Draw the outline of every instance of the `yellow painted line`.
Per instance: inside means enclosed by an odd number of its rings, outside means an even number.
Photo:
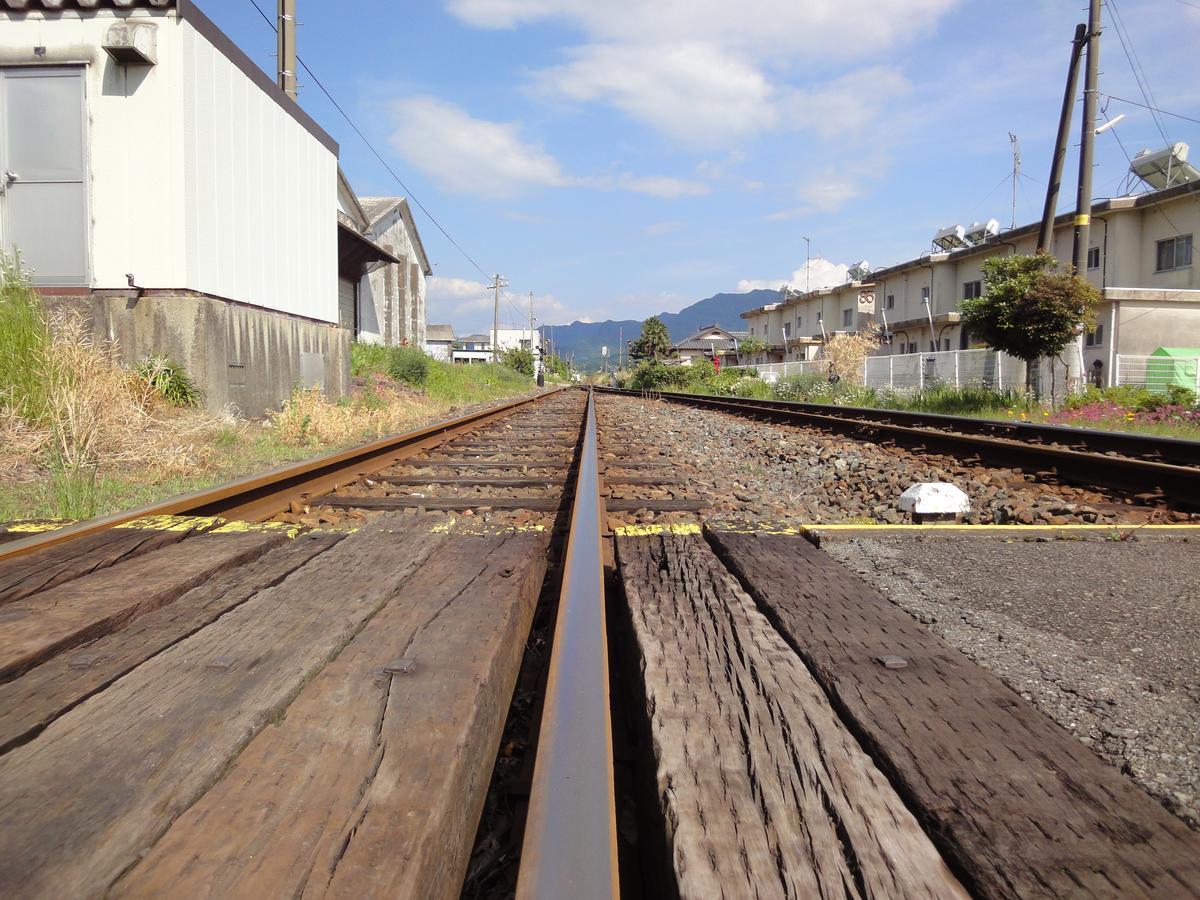
[[[132,520],[118,524],[112,527],[119,529],[157,530],[161,531],[180,532],[194,530],[205,530],[221,524],[225,521],[218,516],[193,516],[155,515]]]
[[[228,521],[208,533],[215,534],[267,533],[276,532],[282,532],[289,538],[294,538],[303,531],[307,530],[305,525],[275,521],[258,522],[236,521]]]
[[[853,524],[845,523],[813,524],[809,523],[798,526],[805,531],[869,531],[994,532],[998,533],[1084,531],[1104,532],[1123,531],[1174,531],[1185,530],[1200,531],[1200,525],[1187,523],[1173,524],[1094,524],[1084,523],[1059,525],[1045,524],[1003,524],[954,525],[940,524]]]
[[[31,522],[21,522],[13,523],[4,527],[4,531],[8,533],[16,533],[37,534],[57,530],[75,524],[76,520],[63,520],[59,521]]]
[[[614,533],[623,537],[646,536],[665,534],[688,535],[701,534],[701,525],[694,523],[663,523],[659,524],[636,524],[620,526],[614,529]]]

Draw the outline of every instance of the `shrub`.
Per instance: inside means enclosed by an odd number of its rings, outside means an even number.
[[[528,377],[534,377],[534,358],[532,352],[528,349],[514,347],[506,350],[500,355],[502,364]]]
[[[46,386],[42,373],[50,334],[41,304],[27,273],[21,267],[19,258],[0,253],[0,408],[10,410],[28,422],[40,421],[45,414]]]
[[[388,374],[395,379],[417,387],[424,385],[428,378],[430,367],[430,358],[421,350],[415,347],[402,347],[389,348]]]
[[[352,342],[351,347],[351,354],[350,367],[351,375],[355,377],[366,377],[372,374],[388,374],[391,355],[391,348],[382,345],[357,342]]]
[[[180,365],[168,357],[161,355],[151,355],[140,362],[135,368],[135,373],[153,389],[155,393],[172,406],[190,408],[199,406],[203,398],[203,393]]]

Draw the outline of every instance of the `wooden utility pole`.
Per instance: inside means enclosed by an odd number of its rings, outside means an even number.
[[[296,11],[296,0],[278,0],[277,49],[278,86],[295,101],[297,94]]]
[[[493,326],[491,339],[492,347],[492,363],[499,362],[499,308],[500,290],[508,284],[498,272],[493,277],[492,284],[487,286],[494,291],[494,305]]]
[[[1089,247],[1093,165],[1098,84],[1100,34],[1101,30],[1101,0],[1090,0],[1087,42],[1087,66],[1085,76],[1083,120],[1081,132],[1081,144],[1073,252],[1074,272],[1078,275],[1086,274],[1086,260]]]
[[[1067,145],[1078,77],[1079,62],[1083,48],[1087,40],[1087,27],[1083,24],[1078,24],[1076,29],[1073,41],[1068,73],[1051,170],[1037,246],[1037,250],[1048,252],[1052,236],[1058,195],[1061,183],[1063,166],[1067,151]]]

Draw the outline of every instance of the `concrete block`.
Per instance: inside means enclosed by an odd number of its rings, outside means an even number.
[[[904,491],[899,500],[898,506],[901,511],[910,512],[916,522],[941,521],[956,521],[962,516],[970,512],[970,503],[968,495],[956,486],[948,483],[929,482],[914,484]]]

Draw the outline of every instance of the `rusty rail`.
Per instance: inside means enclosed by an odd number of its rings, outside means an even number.
[[[594,396],[589,390],[585,430],[576,484],[546,693],[516,896],[527,899],[618,897],[616,815],[605,610],[602,536],[605,511],[598,472]]]

